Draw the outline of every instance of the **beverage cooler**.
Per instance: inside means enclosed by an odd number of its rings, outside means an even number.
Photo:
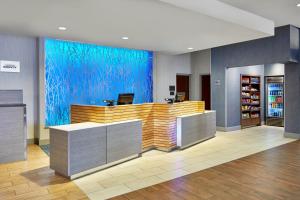
[[[273,126],[280,126],[280,127],[284,126],[284,77],[282,76],[275,76],[273,77],[266,77],[265,81],[266,87],[266,125]]]

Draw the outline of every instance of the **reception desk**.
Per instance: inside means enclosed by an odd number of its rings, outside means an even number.
[[[205,112],[205,105],[204,101],[188,101],[184,102],[171,104],[159,103],[152,103],[138,104],[114,106],[109,107],[105,106],[77,105],[71,105],[71,123],[93,122],[100,123],[111,123],[138,119],[142,121],[142,146],[143,150],[155,148],[165,151],[169,151],[177,147],[177,117],[185,115],[203,113]]]
[[[90,122],[50,127],[50,142],[51,146],[50,151],[50,168],[54,170],[56,173],[72,179],[80,177],[109,167],[126,161],[135,158],[139,157],[142,151],[141,147],[142,139],[142,131],[141,120],[130,120],[121,122],[102,124]]]
[[[215,137],[216,131],[216,112],[214,111],[205,111],[204,113],[194,114],[185,115],[177,117],[177,146],[181,149],[183,149],[191,146],[198,143],[209,139]]]

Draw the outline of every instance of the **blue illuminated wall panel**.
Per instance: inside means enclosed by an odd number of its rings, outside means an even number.
[[[45,39],[45,71],[46,117],[45,122],[47,126],[66,124],[70,123],[70,104],[103,105],[103,100],[108,99],[112,99],[117,100],[119,93],[135,93],[134,103],[139,103],[152,102],[153,98],[152,88],[153,86],[152,76],[153,64],[153,53],[148,51],[127,49],[123,48],[116,48],[100,46],[89,44],[51,39]]]

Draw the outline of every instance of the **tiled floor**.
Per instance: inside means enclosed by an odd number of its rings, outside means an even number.
[[[79,179],[74,181],[88,196],[91,199],[105,199],[139,189],[162,182],[166,181],[192,173],[233,160],[243,157],[290,142],[295,140],[283,138],[283,128],[271,127],[262,126],[244,130],[224,133],[219,131],[215,138],[182,151],[175,151],[170,153],[166,153],[158,151],[151,151],[144,153],[142,157],[111,168]]]

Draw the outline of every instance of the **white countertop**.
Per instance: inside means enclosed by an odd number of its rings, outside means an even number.
[[[136,120],[131,120],[115,122],[111,123],[103,123],[87,122],[72,124],[63,125],[57,126],[53,126],[49,127],[49,129],[53,129],[57,130],[66,131],[66,132],[85,129],[100,127],[114,125],[125,123],[133,122],[138,121],[142,121],[138,119],[134,119]]]
[[[68,124],[66,125],[52,126],[48,128],[53,129],[65,131],[72,131],[84,129],[93,128],[98,127],[105,126],[105,124],[96,123],[92,122],[84,122],[84,123]]]
[[[198,115],[205,114],[209,113],[216,112],[215,110],[206,110],[205,112],[201,113],[196,113],[184,115],[177,116],[177,118],[181,118],[193,116]]]

